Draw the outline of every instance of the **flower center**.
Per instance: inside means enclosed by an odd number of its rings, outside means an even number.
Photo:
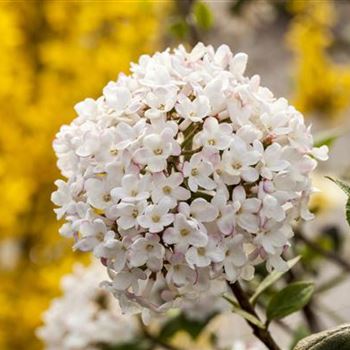
[[[150,244],[149,243],[146,247],[146,251],[150,252],[151,251],[153,250],[154,246]]]
[[[231,165],[233,169],[237,169],[236,170],[241,168],[242,164],[238,161],[235,162],[231,164]]]
[[[109,202],[111,199],[111,195],[110,194],[106,194],[103,196],[103,200],[106,202]]]
[[[206,251],[204,247],[200,247],[197,249],[198,255],[203,256],[204,256]]]
[[[209,145],[214,146],[216,144],[216,140],[214,139],[209,139],[208,142]]]
[[[118,150],[116,149],[111,149],[110,152],[110,154],[114,156],[118,155]]]
[[[152,220],[154,223],[158,223],[160,220],[160,216],[158,215],[154,215],[152,216]]]
[[[162,111],[165,109],[165,105],[164,104],[160,104],[159,106],[159,110],[163,110]]]
[[[136,190],[132,190],[131,192],[131,196],[134,197],[138,195],[138,192]]]
[[[185,237],[185,236],[189,235],[190,231],[188,229],[184,228],[180,230],[180,232],[181,236]]]
[[[197,168],[193,168],[191,172],[192,177],[193,176],[197,176],[199,173],[198,169]]]
[[[104,240],[104,233],[102,232],[98,232],[96,236],[97,240],[101,242]]]
[[[133,209],[132,213],[132,217],[136,219],[139,213],[137,209]]]
[[[169,186],[164,186],[163,188],[163,192],[166,194],[170,194],[172,191],[171,187]]]
[[[164,151],[160,148],[155,148],[157,149],[153,149],[155,150],[153,151],[155,155],[161,155],[163,152]]]

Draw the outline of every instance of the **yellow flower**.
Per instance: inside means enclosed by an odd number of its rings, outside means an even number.
[[[331,118],[339,116],[350,104],[350,65],[337,65],[329,55],[327,51],[333,42],[331,30],[336,21],[336,16],[333,0],[314,1],[304,0],[294,0],[290,2],[290,10],[294,16],[291,23],[287,36],[287,42],[290,49],[295,55],[295,66],[294,70],[295,82],[295,90],[294,103],[298,109],[305,113],[315,113],[320,116],[331,117]]]
[[[135,60],[141,54],[154,51],[159,40],[160,20],[167,9],[167,5],[150,1],[134,1],[127,4],[118,2],[79,1],[63,2],[44,0],[35,2],[1,2],[0,7],[0,101],[1,105],[0,126],[0,249],[12,250],[11,262],[0,260],[0,350],[34,350],[43,348],[32,332],[39,325],[42,311],[46,309],[50,299],[58,293],[58,278],[69,271],[73,262],[82,259],[71,253],[71,243],[59,237],[58,228],[49,197],[54,188],[53,181],[58,177],[51,143],[60,125],[70,121],[74,116],[73,105],[87,96],[94,97],[108,81],[116,78],[118,72],[128,70],[129,62]]]

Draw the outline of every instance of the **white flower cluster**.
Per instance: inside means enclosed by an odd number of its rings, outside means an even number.
[[[65,218],[66,222],[61,229],[61,234],[76,238],[75,249],[93,252],[107,267],[112,280],[108,286],[118,298],[124,311],[133,310],[136,305],[156,311],[162,311],[181,304],[183,299],[196,299],[203,293],[222,293],[227,281],[232,283],[239,278],[248,279],[253,278],[255,265],[266,260],[267,269],[285,270],[286,265],[281,256],[293,234],[291,226],[294,220],[300,218],[307,219],[311,216],[307,208],[308,199],[312,189],[309,175],[317,165],[315,158],[323,160],[327,159],[327,147],[314,148],[310,128],[306,127],[302,115],[283,98],[276,99],[268,89],[260,86],[259,76],[248,77],[244,75],[248,55],[241,53],[233,55],[228,46],[222,45],[217,50],[200,43],[189,53],[180,45],[173,53],[168,50],[153,56],[143,55],[137,64],[131,64],[131,76],[120,75],[116,82],[109,82],[97,100],[89,98],[76,105],[77,118],[68,126],[62,127],[54,142],[59,168],[68,181],[57,180],[58,189],[52,196],[58,218]]]
[[[44,314],[44,325],[36,331],[38,336],[44,343],[46,350],[94,350],[101,349],[102,346],[122,344],[131,341],[138,332],[137,319],[131,316],[122,315],[117,303],[110,293],[98,287],[99,282],[106,277],[106,273],[100,264],[95,264],[89,268],[85,268],[80,265],[75,267],[73,274],[65,276],[62,281],[62,287],[63,293],[62,297],[54,299],[50,307]]]

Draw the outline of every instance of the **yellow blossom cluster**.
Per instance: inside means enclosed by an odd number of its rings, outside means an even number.
[[[291,0],[289,3],[289,9],[293,16],[289,30],[287,34],[287,42],[289,47],[295,55],[295,68],[293,75],[295,82],[295,99],[294,103],[298,109],[305,113],[309,113],[332,118],[340,115],[350,104],[350,66],[337,64],[328,52],[334,42],[332,35],[332,28],[336,22],[336,13],[335,2],[332,0],[312,1],[306,0]]]
[[[69,270],[75,257],[70,252],[71,243],[58,237],[58,227],[50,202],[54,179],[58,178],[51,142],[60,125],[70,121],[74,116],[73,105],[87,96],[94,97],[108,81],[116,78],[118,71],[127,72],[129,63],[143,53],[153,52],[158,43],[161,21],[167,5],[146,0],[130,2],[90,2],[76,1],[60,2],[48,0],[5,2],[0,3],[0,102],[2,107],[0,114],[0,292],[0,350],[41,349],[40,343],[35,339],[33,330],[39,325],[42,311],[47,308],[50,299],[58,293],[58,282],[61,275]]]

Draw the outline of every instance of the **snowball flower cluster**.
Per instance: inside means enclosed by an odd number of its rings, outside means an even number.
[[[107,345],[112,345],[123,344],[131,341],[138,332],[138,324],[136,319],[131,316],[122,315],[117,303],[110,293],[98,287],[99,282],[106,277],[106,273],[100,264],[95,264],[87,269],[80,265],[76,266],[74,272],[70,275],[66,275],[62,281],[63,296],[54,299],[50,307],[44,314],[44,325],[37,330],[38,337],[44,342],[46,350],[97,350]]]
[[[295,219],[309,219],[311,215],[306,207],[312,190],[310,175],[317,165],[316,159],[326,160],[328,147],[314,148],[310,128],[306,127],[302,115],[283,98],[276,99],[267,88],[260,86],[260,78],[256,75],[250,78],[244,75],[248,55],[241,53],[233,55],[228,46],[222,45],[217,50],[199,43],[190,53],[180,46],[172,52],[168,50],[151,56],[142,55],[137,64],[131,64],[131,76],[120,75],[117,81],[109,82],[97,100],[89,98],[76,105],[77,118],[68,126],[63,126],[54,141],[54,148],[58,158],[58,165],[66,181],[60,180],[56,182],[58,189],[52,196],[58,218],[65,218],[66,222],[61,229],[61,234],[75,238],[75,249],[92,252],[107,267],[111,281],[106,285],[119,300],[123,310],[132,312],[145,308],[159,312],[205,294],[219,294],[225,291],[226,285],[240,279],[251,279],[254,275],[254,265],[265,261],[268,269],[286,270],[287,266],[281,255],[288,246]]]

